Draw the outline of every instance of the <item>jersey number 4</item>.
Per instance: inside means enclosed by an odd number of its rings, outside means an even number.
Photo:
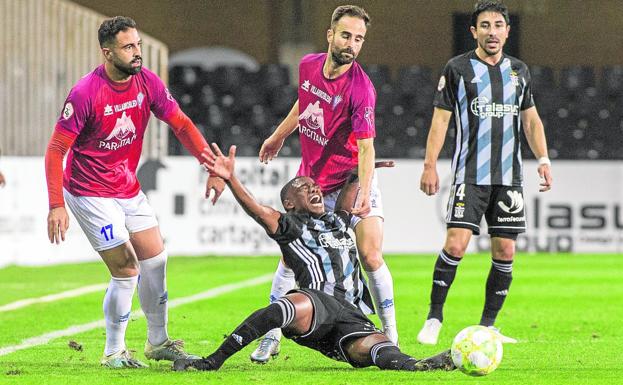
[[[114,225],[110,224],[101,228],[100,234],[104,235],[106,241],[108,241],[112,239],[114,239],[113,232],[113,226]],[[107,231],[108,229],[108,233]]]
[[[464,200],[465,194],[465,184],[460,184],[457,189],[455,194],[461,201]]]

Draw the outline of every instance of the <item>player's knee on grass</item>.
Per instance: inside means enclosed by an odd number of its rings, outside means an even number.
[[[313,304],[307,295],[299,293],[292,293],[285,296],[295,307],[295,313],[294,320],[283,329],[287,330],[290,334],[297,335],[302,335],[308,333],[312,325],[314,312]]]
[[[500,236],[499,234],[491,234],[491,244],[492,256],[494,260],[511,261],[513,260],[515,252],[515,240],[510,238]]]
[[[112,276],[122,278],[132,277],[139,274],[139,269],[138,260],[129,242],[111,249],[98,252],[99,253],[109,270]]]
[[[366,367],[374,365],[374,363],[371,354],[372,347],[380,343],[387,342],[391,342],[388,337],[380,333],[376,333],[363,337],[355,338],[350,341],[346,342],[345,351],[351,361],[357,364],[358,367]]]
[[[468,229],[460,228],[449,228],[447,232],[446,240],[444,246],[444,250],[449,254],[457,258],[462,258],[465,253],[472,235],[472,231]]]

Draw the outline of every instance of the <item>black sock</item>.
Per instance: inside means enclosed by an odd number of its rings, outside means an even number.
[[[388,341],[375,344],[370,351],[371,357],[374,364],[381,369],[386,370],[402,370],[415,371],[415,364],[418,360],[401,352],[399,348],[394,344]]]
[[[480,324],[484,326],[490,326],[494,325],[498,313],[502,307],[508,293],[508,291],[512,281],[512,261],[505,261],[493,259],[486,285],[486,295],[485,304],[481,319]]]
[[[430,299],[431,300],[429,313],[427,319],[435,318],[443,322],[443,307],[450,287],[455,277],[458,265],[461,259],[451,255],[442,249],[436,261],[434,269],[432,289]]]
[[[258,310],[252,314],[239,325],[225,340],[217,350],[206,359],[212,362],[217,369],[221,367],[225,360],[270,330],[276,328],[283,328],[290,324],[295,318],[295,306],[286,298],[281,298],[265,308]]]

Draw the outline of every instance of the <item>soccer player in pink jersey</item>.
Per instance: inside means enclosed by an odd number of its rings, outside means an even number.
[[[362,47],[370,19],[366,11],[356,6],[346,5],[337,7],[333,13],[330,27],[327,32],[328,53],[311,54],[304,56],[299,65],[299,78],[298,99],[288,115],[271,136],[264,141],[259,154],[260,161],[266,163],[277,156],[286,138],[298,128],[302,153],[302,161],[297,175],[310,177],[318,183],[325,197],[326,211],[333,211],[336,197],[352,169],[357,167],[361,187],[352,213],[356,215],[351,223],[356,235],[357,246],[362,264],[367,273],[378,314],[383,324],[384,331],[395,344],[398,338],[396,326],[392,277],[382,255],[383,223],[382,203],[374,169],[375,151],[373,142],[375,135],[374,116],[376,93],[373,85],[359,64],[355,61]],[[281,260],[273,281],[270,300],[275,301],[294,286],[294,274]],[[253,361],[263,363],[279,352],[280,333],[277,329],[267,334],[251,357]]]
[[[141,40],[133,19],[118,16],[104,21],[99,28],[98,37],[105,63],[80,79],[70,92],[49,143],[45,158],[45,162],[49,199],[48,232],[50,241],[57,244],[64,239],[69,223],[65,203],[68,205],[93,247],[98,252],[110,271],[111,278],[103,303],[106,325],[106,341],[102,365],[113,368],[147,366],[131,356],[125,344],[125,332],[129,318],[133,294],[137,286],[142,310],[147,318],[148,334],[144,352],[147,359],[166,360],[195,357],[183,351],[183,341],[170,339],[167,332],[167,306],[166,269],[167,255],[154,212],[140,188],[136,173],[145,131],[151,113],[171,126],[179,140],[199,161],[207,143],[194,124],[182,111],[161,80],[152,72],[142,67]],[[206,197],[214,189],[214,202],[224,189],[224,182],[216,177],[208,179]],[[64,174],[62,160],[69,149]]]

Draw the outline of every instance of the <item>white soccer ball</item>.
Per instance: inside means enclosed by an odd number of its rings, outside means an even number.
[[[454,363],[461,371],[469,375],[476,376],[481,376],[489,374],[496,369],[502,360],[503,350],[502,343],[498,335],[492,330],[484,326],[477,325],[475,326],[470,326],[460,331],[454,339],[451,348],[451,356]]]

